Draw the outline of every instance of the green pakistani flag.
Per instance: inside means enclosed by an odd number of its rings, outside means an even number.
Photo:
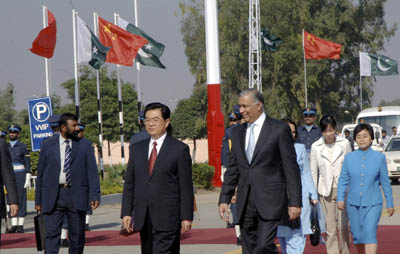
[[[364,52],[359,52],[360,60],[360,76],[378,76],[397,75],[398,73],[398,62],[386,56],[375,54],[368,53]]]
[[[269,32],[267,29],[263,28],[261,31],[260,35],[261,37],[261,41],[262,49],[264,50],[273,51],[277,51],[278,46],[282,43],[282,40]]]
[[[133,34],[138,35],[144,38],[150,42],[143,46],[139,51],[135,59],[139,64],[165,69],[165,66],[161,62],[159,58],[161,57],[164,51],[165,46],[163,44],[156,41],[139,28],[119,17],[118,18],[118,26]]]
[[[78,15],[77,17],[77,36],[78,58],[78,63],[84,62],[85,63],[89,63],[93,68],[98,69],[105,63],[107,53],[110,48],[106,47],[100,43],[99,39],[98,39],[85,23]]]

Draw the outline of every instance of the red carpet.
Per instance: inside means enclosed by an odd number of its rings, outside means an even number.
[[[181,238],[181,244],[235,244],[236,240],[233,229],[220,229],[194,229],[188,233],[183,234]],[[139,245],[139,234],[135,234],[127,237],[120,235],[118,231],[90,231],[86,233],[86,246],[100,246],[133,245]],[[378,232],[378,253],[396,254],[400,253],[398,245],[398,234],[400,231],[400,226],[380,226]],[[35,237],[33,233],[27,233],[23,234],[3,234],[2,236],[1,249],[20,248],[35,248],[36,246]],[[321,245],[316,247],[311,246],[308,241],[305,252],[306,253],[326,253],[325,246]],[[352,253],[355,253],[354,246]]]

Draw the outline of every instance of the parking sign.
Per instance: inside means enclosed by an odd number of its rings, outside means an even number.
[[[51,97],[46,97],[42,98],[28,100],[28,107],[30,128],[31,138],[32,151],[36,151],[40,150],[40,145],[43,139],[53,135],[50,125],[48,121],[49,118],[52,114],[51,101]]]

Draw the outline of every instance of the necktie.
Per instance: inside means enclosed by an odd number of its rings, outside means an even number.
[[[152,173],[153,168],[157,157],[157,147],[156,149],[157,143],[155,142],[153,142],[153,148],[150,155],[149,164],[149,175],[153,174]]]
[[[63,172],[66,174],[66,183],[70,185],[71,183],[71,148],[70,143],[69,145],[70,140],[65,140],[66,145],[65,154],[65,159]]]
[[[246,156],[248,160],[249,163],[251,163],[252,158],[255,147],[254,127],[255,125],[255,124],[251,124],[250,129],[248,144],[246,151]]]

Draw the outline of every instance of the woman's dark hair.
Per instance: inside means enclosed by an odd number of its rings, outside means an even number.
[[[289,118],[283,118],[282,121],[286,122],[286,123],[294,125],[295,129],[295,137],[294,139],[296,140],[298,138],[297,127],[296,123],[292,120]]]
[[[356,137],[358,133],[364,130],[367,130],[369,132],[372,142],[374,139],[374,132],[373,128],[370,124],[366,123],[359,123],[355,128],[353,134],[353,139],[356,140]]]
[[[336,122],[333,116],[328,115],[324,115],[321,119],[319,124],[320,126],[321,132],[323,132],[327,129],[330,124],[333,129],[336,129]]]
[[[168,106],[158,102],[153,102],[155,103],[150,103],[146,105],[144,112],[144,117],[146,117],[146,115],[147,111],[152,110],[159,109],[164,120],[170,119],[171,112]],[[170,122],[166,130],[169,135],[172,135],[172,126]]]

